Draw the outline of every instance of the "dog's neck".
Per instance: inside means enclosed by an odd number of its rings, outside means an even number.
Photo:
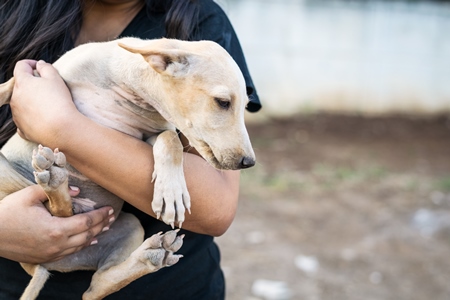
[[[122,58],[122,61],[126,61],[127,67],[119,67],[122,72],[114,71],[110,73],[119,76],[111,78],[115,85],[111,90],[122,97],[122,106],[131,110],[133,114],[146,118],[156,130],[173,128],[176,123],[176,118],[172,115],[173,111],[169,108],[168,104],[170,101],[167,97],[167,91],[162,87],[164,86],[161,81],[161,77],[153,68],[148,65],[140,55],[130,53],[126,53],[127,56]]]
[[[119,77],[114,80],[115,84],[111,89],[117,96],[114,98],[119,105],[127,110],[136,117],[144,119],[145,126],[149,126],[151,132],[159,132],[168,129],[174,129],[175,121],[167,105],[167,101],[165,98],[166,91],[161,88],[162,84],[157,84],[159,77],[154,70],[146,65],[140,62],[135,67],[131,66],[124,71]],[[114,71],[113,74],[119,74]]]

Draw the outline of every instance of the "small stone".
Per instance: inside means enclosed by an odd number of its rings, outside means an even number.
[[[295,258],[295,263],[296,267],[308,274],[316,273],[319,267],[319,263],[316,257],[311,256],[307,256],[299,255]]]
[[[253,283],[252,288],[252,293],[256,296],[266,300],[286,300],[292,298],[292,292],[289,288],[287,283],[282,281],[277,281],[262,279],[258,279]]]

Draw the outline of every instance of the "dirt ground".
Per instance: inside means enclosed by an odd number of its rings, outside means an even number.
[[[319,114],[321,115],[302,115],[285,120],[273,120],[260,124],[250,124],[248,128],[258,160],[257,166],[242,173],[241,198],[237,216],[229,231],[217,240],[222,252],[222,263],[227,282],[227,300],[283,299],[391,300],[449,300],[450,294],[450,117],[438,117],[430,119],[416,119],[404,117],[370,118]]]

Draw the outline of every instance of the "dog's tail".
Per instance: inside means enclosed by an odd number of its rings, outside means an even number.
[[[14,78],[12,78],[6,82],[2,84],[0,84],[0,106],[3,106],[4,104],[8,104],[11,98],[14,85],[15,81],[14,82]]]
[[[38,296],[48,278],[49,278],[50,274],[47,269],[46,269],[40,265],[35,265],[34,268],[32,275],[32,278],[21,297],[20,300],[35,300]],[[30,273],[27,269],[26,267],[25,269]],[[25,267],[23,263],[22,266],[24,266]]]

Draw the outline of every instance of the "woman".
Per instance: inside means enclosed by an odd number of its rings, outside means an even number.
[[[1,83],[14,74],[16,83],[11,105],[14,121],[24,137],[52,148],[59,147],[66,155],[70,163],[91,179],[126,200],[124,210],[136,215],[144,226],[147,237],[159,231],[168,231],[168,226],[155,219],[150,205],[153,192],[151,181],[153,159],[151,146],[120,133],[97,125],[76,111],[64,82],[50,64],[32,61],[23,61],[14,66],[19,59],[42,59],[50,63],[72,47],[90,41],[105,41],[125,36],[134,36],[147,39],[165,37],[192,40],[213,40],[222,45],[235,59],[244,75],[250,100],[249,111],[258,111],[260,105],[237,38],[225,14],[213,1],[207,0],[146,0],[89,0],[17,1],[11,0],[0,6],[0,18],[5,21],[0,33],[0,59]],[[216,171],[195,154],[186,153],[184,166],[186,178],[192,201],[192,215],[186,216],[182,231],[185,235],[184,244],[179,253],[185,255],[176,266],[147,275],[107,298],[109,299],[224,299],[224,281],[220,266],[220,254],[212,237],[224,234],[234,218],[238,199],[239,171]],[[91,215],[79,215],[64,219],[53,218],[44,211],[41,203],[45,198],[37,187],[31,187],[3,199],[0,208],[0,219],[5,230],[0,230],[0,254],[6,259],[0,259],[0,299],[17,299],[30,279],[14,260],[36,263],[58,259],[95,242],[94,236],[108,226],[109,208],[93,211]],[[41,293],[42,299],[78,299],[88,287],[92,273],[78,271],[65,274],[55,272]],[[1,144],[15,131],[10,112],[3,108],[0,114]],[[41,77],[31,76],[35,67]],[[16,234],[11,234],[8,230],[15,229]],[[5,211],[3,201],[9,205]],[[22,219],[13,218],[19,213]],[[86,226],[85,220],[91,220]],[[35,251],[29,245],[37,247]]]

